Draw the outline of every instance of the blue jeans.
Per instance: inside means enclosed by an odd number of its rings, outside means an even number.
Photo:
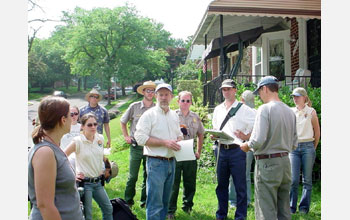
[[[146,203],[146,220],[165,220],[167,216],[170,197],[174,180],[175,172],[175,159],[171,160],[171,161],[148,157],[146,165],[147,173],[146,192],[147,196]]]
[[[227,217],[228,209],[228,193],[229,179],[231,175],[236,188],[237,198],[237,207],[235,215],[235,219],[245,219],[247,216],[247,201],[246,178],[246,153],[239,148],[229,149],[225,149],[220,146],[220,152],[218,156],[217,173],[217,178],[218,184],[216,188],[216,192],[219,205],[218,209],[216,213],[216,218],[223,219]]]
[[[290,204],[291,212],[295,214],[297,207],[298,195],[298,191],[300,176],[300,168],[302,171],[302,177],[303,189],[301,199],[299,205],[299,211],[302,211],[308,213],[309,211],[311,201],[312,181],[312,171],[316,155],[316,154],[313,142],[303,142],[299,143],[297,149],[290,153],[290,157],[292,174],[292,183],[290,193]]]
[[[248,206],[251,201],[251,167],[254,157],[253,153],[252,151],[248,151],[246,154],[246,175],[247,193],[247,202]],[[229,201],[232,205],[236,206],[237,202],[236,193],[235,187],[233,183],[232,177],[230,177],[229,190]]]
[[[113,209],[112,205],[104,188],[101,184],[100,180],[98,183],[91,183],[85,182],[84,185],[84,202],[85,220],[92,220],[92,198],[96,201],[100,208],[102,212],[102,214],[103,220],[113,220]]]

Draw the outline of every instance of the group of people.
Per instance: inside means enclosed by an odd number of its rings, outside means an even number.
[[[216,161],[217,186],[216,191],[218,206],[215,219],[227,219],[228,205],[236,207],[235,219],[246,219],[248,206],[251,201],[251,164],[255,158],[254,185],[256,219],[291,219],[291,213],[295,213],[298,207],[300,213],[309,213],[312,184],[312,169],[315,158],[315,151],[321,135],[316,111],[312,107],[305,88],[296,88],[292,94],[296,108],[290,108],[278,98],[278,80],[270,75],[260,80],[254,93],[248,90],[241,95],[240,102],[236,98],[236,83],[230,79],[223,80],[220,90],[225,100],[214,109],[212,121],[213,128],[229,134],[233,139],[220,139],[214,135],[209,136],[215,141],[214,150]],[[29,196],[34,205],[30,219],[83,219],[79,206],[79,195],[76,189],[76,181],[83,181],[85,193],[84,210],[85,219],[91,219],[91,206],[93,197],[102,210],[103,219],[112,219],[112,207],[104,187],[104,178],[109,178],[113,173],[110,167],[104,165],[108,160],[103,156],[104,139],[102,133],[105,127],[107,139],[106,146],[110,146],[110,136],[108,111],[97,103],[102,97],[96,90],[92,90],[86,97],[90,104],[80,109],[69,106],[68,102],[62,98],[52,97],[44,98],[39,107],[40,124],[32,134],[35,145],[29,154]],[[137,88],[137,92],[143,96],[142,100],[131,104],[120,120],[123,135],[126,143],[130,144],[129,171],[124,196],[129,208],[135,204],[136,185],[141,164],[143,165],[143,178],[140,202],[140,208],[146,208],[146,219],[153,220],[175,219],[181,177],[183,182],[182,210],[191,214],[196,187],[197,161],[201,155],[205,131],[199,115],[189,109],[193,101],[191,92],[181,91],[178,96],[179,109],[173,110],[168,106],[174,97],[172,85],[166,84],[157,85],[151,81],[147,81]],[[194,160],[176,161],[174,152],[181,150],[179,141],[193,139]],[[303,176],[303,191],[301,200],[297,208],[300,168]],[[255,110],[254,95],[259,95],[264,104]],[[76,122],[79,113],[81,125]],[[69,155],[75,152],[75,158]],[[82,133],[77,132],[81,128]]]
[[[103,220],[112,220],[113,207],[103,186],[105,182],[116,176],[118,171],[116,167],[112,167],[108,159],[104,157],[104,148],[103,125],[108,139],[106,146],[110,147],[109,116],[107,110],[97,102],[101,100],[101,96],[97,90],[93,89],[85,97],[89,104],[80,109],[75,106],[71,106],[67,100],[61,97],[49,96],[44,98],[41,102],[38,109],[38,118],[35,123],[37,125],[32,134],[34,145],[31,149],[28,156],[28,186],[29,198],[33,205],[29,219],[86,219],[84,220],[92,219],[92,198],[97,202],[102,211]],[[77,184],[84,187],[83,196],[80,195],[77,190]],[[84,207],[82,210],[80,201],[81,199]]]

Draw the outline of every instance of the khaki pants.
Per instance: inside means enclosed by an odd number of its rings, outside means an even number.
[[[257,220],[290,220],[291,216],[289,204],[289,197],[291,182],[291,168],[290,161],[288,156],[283,156],[285,157],[280,157],[268,159],[264,159],[256,160],[255,169],[255,216]]]

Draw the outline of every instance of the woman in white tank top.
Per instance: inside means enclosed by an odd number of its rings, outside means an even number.
[[[298,189],[300,177],[300,170],[302,171],[303,187],[302,196],[299,205],[299,213],[308,213],[309,211],[311,201],[312,181],[312,170],[316,155],[316,150],[320,136],[320,129],[319,122],[316,111],[311,106],[311,102],[305,89],[299,86],[298,88],[294,89],[292,95],[296,107],[292,108],[296,116],[298,140],[298,147],[290,153],[290,157],[292,174],[292,183],[290,193],[290,208],[292,213],[295,213],[297,209],[298,193]]]

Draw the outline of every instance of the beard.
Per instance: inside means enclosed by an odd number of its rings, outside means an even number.
[[[169,102],[165,101],[161,101],[159,104],[161,108],[165,108],[169,107]]]

